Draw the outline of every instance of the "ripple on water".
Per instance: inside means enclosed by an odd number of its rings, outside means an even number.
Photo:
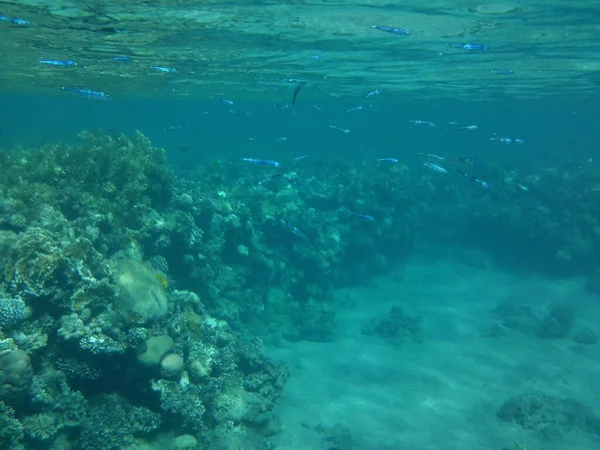
[[[471,9],[471,11],[481,14],[492,15],[499,15],[504,14],[511,13],[517,10],[517,7],[509,4],[499,3],[491,3],[489,4],[481,4]]]

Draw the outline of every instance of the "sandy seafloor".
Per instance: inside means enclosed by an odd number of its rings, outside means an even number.
[[[549,280],[534,276],[521,276],[490,268],[477,267],[428,258],[414,261],[391,275],[372,280],[368,285],[337,291],[336,300],[355,305],[341,310],[337,339],[331,343],[283,342],[269,348],[269,353],[289,366],[291,373],[284,399],[277,409],[284,426],[284,432],[273,440],[279,449],[294,450],[327,449],[320,434],[310,428],[319,424],[328,428],[340,424],[351,431],[357,450],[453,450],[499,450],[516,442],[528,444],[534,449],[600,449],[600,437],[579,431],[567,432],[556,442],[543,441],[540,431],[523,430],[519,425],[500,421],[495,414],[508,398],[532,391],[579,401],[600,412],[600,344],[583,347],[572,340],[572,333],[586,326],[600,332],[600,298],[585,291],[582,280]],[[553,305],[568,303],[576,307],[576,323],[568,339],[546,340],[517,331],[508,331],[505,337],[497,339],[483,336],[489,327],[499,321],[489,311],[506,300],[528,307],[543,317]],[[406,341],[400,346],[392,345],[381,337],[362,335],[361,330],[366,318],[387,313],[393,305],[401,305],[407,313],[422,315],[423,343]]]

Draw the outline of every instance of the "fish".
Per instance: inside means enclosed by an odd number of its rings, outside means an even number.
[[[368,221],[373,221],[374,219],[374,217],[370,215],[363,214],[354,212],[349,210],[346,208],[343,209],[351,216],[357,217]]]
[[[463,126],[458,128],[458,130],[466,130],[471,131],[479,129],[477,125],[469,125],[467,126]]]
[[[280,220],[282,226],[288,230],[301,238],[305,240],[309,240],[308,236],[297,228],[287,222],[283,220]]]
[[[470,181],[480,185],[482,187],[486,189],[490,187],[489,183],[474,176],[468,173],[466,173],[460,170],[456,171],[465,177]]]
[[[329,127],[334,130],[339,131],[343,133],[348,134],[350,131],[350,129],[346,129],[332,125],[329,126]]]
[[[491,45],[487,44],[471,43],[451,44],[453,43],[449,44],[450,47],[455,48],[474,51],[485,51],[491,49]]]
[[[286,175],[282,174],[276,174],[274,175],[269,177],[262,180],[257,184],[260,185],[276,180],[283,178]]]
[[[151,65],[150,68],[163,73],[177,73],[177,69],[168,67],[157,66]]]
[[[383,163],[396,163],[399,161],[395,158],[380,158],[376,160],[378,161],[376,162]]]
[[[59,88],[64,91],[76,94],[87,98],[94,99],[107,99],[111,98],[111,95],[107,93],[99,91],[95,91],[84,89],[73,88],[62,86]]]
[[[505,69],[507,70],[502,69],[500,70],[490,70],[489,72],[490,74],[499,75],[511,75],[515,73],[513,70]]]
[[[430,121],[418,120],[409,120],[406,122],[417,125],[421,125],[431,127],[435,126],[435,124],[434,123]]]
[[[275,161],[271,160],[267,160],[251,158],[241,158],[241,160],[252,163],[262,165],[277,167],[279,166],[279,163]]]
[[[305,82],[301,82],[294,88],[293,95],[291,105],[294,105],[296,101],[297,97],[299,93],[306,84]]]
[[[119,56],[114,56],[112,59],[112,60],[117,61],[132,61],[132,58],[128,56],[121,55]]]
[[[301,156],[296,157],[291,161],[300,161],[305,159],[309,156],[307,155],[303,155]]]
[[[488,140],[492,141],[496,141],[499,142],[503,144],[523,144],[524,140],[519,138],[501,137],[492,137]]]
[[[76,62],[72,60],[40,60],[39,63],[42,64],[52,65],[59,66],[77,66]]]
[[[24,26],[24,25],[28,25],[31,23],[28,21],[23,19],[6,17],[7,16],[0,16],[0,20],[8,21],[14,24]]]
[[[429,153],[418,153],[418,155],[422,156],[427,159],[435,161],[441,161],[458,164],[471,164],[475,166],[476,160],[470,158],[464,157],[449,157],[437,155]]]
[[[440,173],[448,173],[448,170],[447,170],[439,165],[434,163],[426,162],[423,163],[424,166]]]
[[[164,128],[163,127],[163,132],[167,132],[179,129],[186,128],[187,128],[188,124],[184,122],[181,123]]]
[[[398,28],[386,26],[378,25],[372,25],[372,29],[377,29],[381,31],[397,35],[407,36],[411,34],[409,30]]]
[[[375,90],[370,92],[366,94],[365,98],[367,98],[367,99],[375,96],[381,93],[382,92],[381,89],[375,89]]]

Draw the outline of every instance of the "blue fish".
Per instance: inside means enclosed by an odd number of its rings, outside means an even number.
[[[309,240],[308,236],[297,228],[287,222],[283,220],[279,221],[281,222],[282,226],[296,235],[305,240]]]
[[[479,51],[485,51],[491,49],[491,45],[487,44],[469,43],[463,43],[459,44],[449,44],[449,46],[453,48],[457,48],[466,50]]]
[[[100,91],[95,91],[84,89],[71,88],[63,86],[59,88],[64,91],[76,94],[87,98],[96,99],[108,99],[112,97],[108,94]]]
[[[397,35],[407,36],[411,34],[409,30],[398,28],[391,27],[387,26],[377,25],[372,25],[372,29],[377,29],[381,31]]]
[[[252,163],[262,165],[277,167],[279,166],[279,163],[275,161],[271,160],[267,160],[251,158],[241,158],[241,160]]]
[[[59,66],[77,66],[76,62],[72,60],[40,60],[39,63],[42,64],[52,65]]]
[[[271,176],[262,180],[257,184],[260,185],[276,180],[281,179],[284,177],[284,174],[278,174]]]
[[[388,163],[396,163],[399,161],[395,158],[380,158],[376,160],[378,161],[377,162],[383,163],[381,162]]]
[[[151,65],[150,67],[155,70],[164,73],[177,73],[177,69],[168,67],[157,66]]]
[[[115,61],[131,61],[132,59],[131,57],[127,56],[115,56],[111,59]]]
[[[30,22],[26,20],[17,18],[12,18],[4,16],[0,16],[0,20],[8,21],[14,24],[18,25],[22,25],[22,26],[31,24],[30,23]]]
[[[489,183],[474,176],[468,173],[466,173],[460,170],[456,171],[465,177],[470,181],[480,185],[482,187],[486,189],[490,188],[490,184]]]
[[[351,211],[346,208],[343,209],[351,216],[357,217],[368,221],[373,221],[374,219],[374,217],[370,215],[362,214]]]
[[[490,74],[501,75],[511,75],[515,73],[513,70],[490,70]]]

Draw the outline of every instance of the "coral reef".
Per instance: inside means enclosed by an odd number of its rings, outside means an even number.
[[[198,252],[204,233],[188,209],[196,206],[179,196],[188,211],[175,208],[173,174],[165,163],[165,151],[153,148],[140,132],[131,137],[83,133],[84,143],[75,146],[55,145],[32,151],[17,159],[6,158],[7,170],[0,173],[0,189],[4,196],[0,211],[0,247],[4,270],[0,275],[0,339],[0,363],[0,446],[17,449],[32,445],[45,448],[118,449],[169,438],[175,448],[231,448],[232,430],[255,441],[256,450],[266,445],[261,432],[267,414],[281,396],[288,371],[270,361],[257,345],[245,343],[243,337],[222,320],[214,319],[195,292],[171,289],[173,273],[171,267],[186,268],[178,281],[194,280],[181,250]],[[240,222],[232,216],[222,222],[234,236]],[[242,272],[216,288],[234,291],[229,281],[240,283]],[[178,430],[179,439],[169,437]]]
[[[563,432],[570,432],[577,429],[589,433],[600,434],[600,417],[591,408],[576,401],[554,397],[538,392],[526,393],[518,397],[510,399],[501,406],[497,414],[498,418],[507,422],[515,422],[525,429],[534,430],[539,429],[544,437],[551,438]]]
[[[382,318],[373,318],[362,328],[362,333],[366,335],[377,335],[382,337],[397,345],[401,343],[408,338],[416,342],[421,342],[423,338],[420,322],[420,317],[411,317],[406,314],[400,306],[393,306],[388,315]]]
[[[589,275],[589,290],[599,290],[597,250],[600,246],[600,209],[597,192],[600,172],[589,170],[569,174],[570,183],[563,183],[564,173],[545,167],[523,180],[537,195],[522,195],[504,168],[489,164],[484,168],[494,188],[483,192],[466,183],[454,183],[401,165],[351,164],[346,162],[290,163],[275,183],[260,183],[269,173],[234,164],[201,165],[182,176],[166,165],[166,154],[138,131],[131,136],[85,132],[80,143],[48,145],[41,148],[3,153],[0,175],[0,335],[0,385],[0,446],[18,449],[31,444],[46,448],[114,449],[166,440],[178,448],[266,448],[273,418],[269,414],[281,396],[289,372],[265,356],[256,335],[271,339],[327,341],[335,338],[337,309],[330,293],[334,288],[383,272],[409,258],[422,242],[465,244],[462,260],[481,268],[517,260],[525,267],[536,272]],[[543,319],[525,307],[505,303],[494,310],[499,321],[493,335],[499,337],[508,329],[548,339],[568,337],[575,324],[574,312],[568,307],[556,307]],[[528,428],[544,428],[547,435],[574,422],[577,408],[546,396],[520,398],[502,407],[499,416]],[[398,305],[385,317],[375,317],[363,330],[397,342],[422,339],[418,318],[408,316]],[[337,429],[328,441],[334,447],[352,448],[349,434]],[[596,343],[595,332],[582,330],[573,337],[580,344]],[[584,413],[590,431],[596,416]]]

